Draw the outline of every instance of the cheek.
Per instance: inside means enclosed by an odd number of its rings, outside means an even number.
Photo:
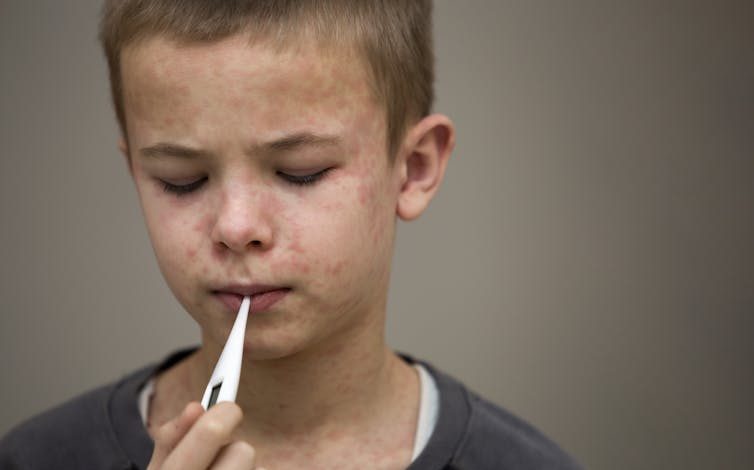
[[[327,274],[331,276],[335,277],[339,276],[342,272],[346,264],[346,262],[342,260],[333,263],[327,267]]]
[[[298,272],[306,274],[310,273],[312,269],[312,261],[310,257],[311,248],[307,246],[306,234],[312,232],[316,224],[316,220],[306,221],[301,221],[299,218],[283,213],[282,218],[283,222],[283,226],[287,227],[287,237],[279,241],[284,244],[281,251],[286,253],[285,257],[279,261],[275,267],[283,272]]]
[[[302,273],[305,274],[309,274],[311,271],[311,264],[305,260],[301,258],[297,259],[292,259],[288,264],[290,265],[286,268],[294,272]]]
[[[183,226],[190,229],[186,232],[191,235],[189,239],[183,240],[183,245],[186,257],[189,261],[195,260],[200,248],[199,240],[209,232],[211,224],[211,218],[208,216],[201,216],[198,220],[184,223]],[[196,242],[191,243],[191,239]]]
[[[323,283],[328,283],[328,279],[338,279],[342,282],[350,282],[361,276],[359,272],[367,272],[384,262],[383,258],[390,244],[392,224],[389,196],[381,181],[367,180],[363,174],[354,175],[354,180],[360,182],[344,189],[342,198],[330,207],[323,206],[320,210],[319,224],[308,230],[299,230],[291,251],[302,260],[312,260],[308,263],[293,261],[297,265],[303,264],[303,268],[320,274]],[[309,253],[300,249],[304,246],[308,248]],[[359,269],[356,265],[363,265]]]
[[[196,212],[179,207],[180,203],[167,202],[161,194],[154,194],[152,199],[144,207],[150,237],[160,264],[165,268],[170,268],[174,270],[184,270],[186,266],[190,266],[197,263],[201,247],[201,236],[206,233],[209,222],[209,217],[202,217],[195,221],[189,215]]]
[[[358,197],[364,218],[365,235],[371,244],[375,245],[382,242],[392,229],[394,223],[395,209],[397,201],[391,191],[387,181],[380,181],[370,185],[364,184],[358,188]]]
[[[360,205],[363,207],[367,206],[371,199],[372,192],[371,188],[363,184],[359,186],[357,193]]]
[[[190,224],[190,229],[191,239],[197,241],[194,243],[184,243],[186,258],[191,262],[193,262],[200,251],[202,237],[206,237],[210,230],[212,220],[210,216],[206,215],[199,218],[199,219]],[[202,264],[200,270],[202,274],[207,274],[209,270],[206,264]]]

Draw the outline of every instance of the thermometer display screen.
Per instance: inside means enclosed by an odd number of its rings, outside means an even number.
[[[216,402],[222,385],[222,381],[212,388],[208,404],[207,409],[211,408]]]

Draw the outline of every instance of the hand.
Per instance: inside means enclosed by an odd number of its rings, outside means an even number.
[[[147,470],[168,470],[172,469],[189,470],[211,469],[215,470],[234,469],[264,470],[255,466],[255,452],[252,446],[241,440],[233,440],[232,433],[241,422],[243,413],[236,403],[226,402],[219,403],[206,412],[198,402],[191,402],[179,416],[161,426],[155,433],[155,448]]]

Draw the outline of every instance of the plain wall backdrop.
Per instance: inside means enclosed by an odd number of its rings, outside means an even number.
[[[754,417],[754,8],[752,1],[443,1],[436,2],[437,110],[449,114],[458,126],[458,142],[442,190],[419,221],[400,225],[389,304],[388,340],[395,348],[432,361],[489,398],[531,421],[590,469],[750,468]],[[198,330],[171,295],[157,268],[124,161],[116,149],[117,129],[109,101],[105,62],[96,39],[99,1],[0,0],[0,201],[1,206],[0,323],[0,435],[33,414],[163,356],[175,348],[198,342]]]

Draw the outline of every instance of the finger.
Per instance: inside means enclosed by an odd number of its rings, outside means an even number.
[[[160,468],[163,462],[181,440],[191,428],[196,421],[200,418],[204,411],[199,402],[190,402],[184,409],[180,415],[164,424],[155,432],[155,445],[152,458],[150,462],[150,468]]]
[[[255,469],[255,452],[253,447],[245,441],[236,441],[222,449],[212,465],[211,470]]]
[[[166,468],[185,469],[205,469],[211,464],[222,448],[231,442],[233,432],[242,419],[242,410],[233,402],[222,402],[214,406],[199,418],[174,449],[165,462]]]

